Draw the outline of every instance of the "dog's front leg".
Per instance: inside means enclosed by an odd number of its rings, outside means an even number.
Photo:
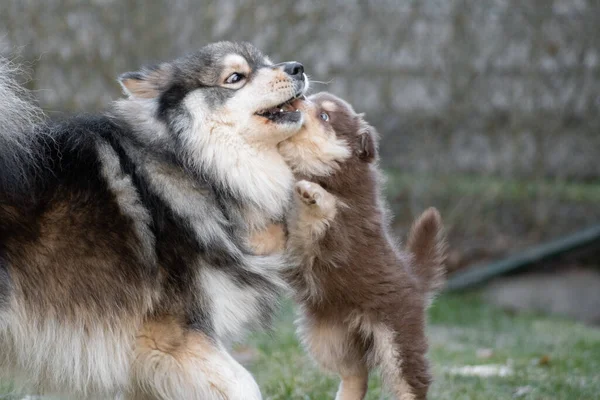
[[[183,327],[174,319],[166,318],[161,320],[146,323],[138,336],[135,351],[135,358],[132,366],[130,391],[126,394],[129,400],[262,400],[260,389],[251,374],[228,353],[222,344],[201,332]]]

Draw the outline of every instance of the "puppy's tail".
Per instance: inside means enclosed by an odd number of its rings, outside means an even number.
[[[29,91],[17,83],[16,77],[22,69],[9,60],[0,56],[0,193],[9,193],[16,188],[22,187],[27,184],[26,171],[35,167],[37,157],[35,153],[37,128],[44,119],[41,109],[35,104]]]
[[[412,225],[406,247],[413,257],[415,273],[419,279],[424,290],[432,296],[440,290],[444,284],[445,280],[445,263],[447,247],[443,227],[442,219],[437,209],[433,208],[429,208],[421,214],[417,220]]]

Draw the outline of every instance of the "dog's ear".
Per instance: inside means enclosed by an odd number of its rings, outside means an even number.
[[[366,122],[364,118],[364,114],[358,114],[359,122],[360,126],[358,134],[359,134],[359,142],[358,155],[360,159],[366,162],[370,162],[374,161],[377,157],[377,150],[378,134],[374,127],[373,127]]]
[[[150,99],[158,97],[161,90],[166,87],[171,77],[171,69],[166,63],[149,68],[145,68],[137,72],[128,72],[119,76],[118,80],[124,92],[128,97],[133,98]]]

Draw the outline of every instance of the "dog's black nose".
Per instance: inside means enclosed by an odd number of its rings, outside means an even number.
[[[295,62],[286,62],[284,66],[284,72],[291,76],[298,78],[302,78],[302,77],[304,73],[304,69],[303,64],[293,61]]]

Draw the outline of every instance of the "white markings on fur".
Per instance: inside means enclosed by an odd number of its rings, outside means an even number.
[[[21,180],[26,179],[26,165],[33,165],[37,162],[34,148],[35,144],[33,139],[39,134],[34,129],[43,122],[44,116],[40,108],[32,103],[30,93],[13,78],[23,72],[18,66],[13,64],[8,60],[0,56],[0,151],[0,165],[3,174],[10,174],[21,181],[20,184],[25,183]],[[0,177],[0,184],[4,179]]]
[[[226,107],[236,111],[209,112],[200,90],[196,90],[187,96],[184,103],[192,117],[192,128],[185,131],[182,140],[190,162],[200,170],[208,171],[214,176],[216,181],[235,193],[238,198],[246,200],[265,217],[263,224],[270,218],[275,219],[282,217],[287,206],[293,180],[292,173],[276,150],[275,145],[249,140],[249,132],[254,131],[253,136],[260,134],[266,138],[274,134],[268,126],[257,122],[252,110],[239,103]]]
[[[337,199],[331,194],[326,191],[318,184],[303,180],[296,183],[295,187],[296,191],[296,202],[298,205],[296,212],[297,216],[295,220],[294,234],[301,235],[309,235],[303,242],[312,245],[323,237],[337,213]]]
[[[155,238],[150,228],[152,221],[149,211],[145,208],[140,199],[137,191],[132,182],[131,177],[123,173],[119,160],[118,155],[110,145],[104,141],[100,141],[97,147],[97,151],[101,162],[101,171],[110,190],[115,196],[122,213],[131,219],[135,230],[141,245],[140,258],[152,265],[156,264],[155,243]]]
[[[372,328],[374,352],[374,358],[373,362],[380,367],[383,380],[392,391],[401,400],[414,400],[415,397],[410,386],[403,377],[401,365],[402,360],[395,342],[395,335],[397,334],[384,325],[374,325]]]
[[[245,369],[219,344],[209,343],[200,333],[188,332],[178,348],[167,350],[155,347],[137,349],[133,373],[132,392],[127,398],[131,400],[138,400],[147,399],[149,394],[153,398],[168,400],[186,399],[195,400],[258,400],[262,398],[259,387],[250,373]]]
[[[320,365],[328,371],[338,373],[340,365],[340,361],[349,353],[346,340],[344,340],[348,334],[348,330],[333,323],[327,324],[320,324],[316,321],[300,306],[300,315],[296,323],[298,327],[297,332],[299,338],[304,346]]]
[[[127,383],[132,345],[139,322],[135,318],[125,317],[110,321],[100,319],[92,320],[83,317],[76,321],[61,321],[49,315],[41,316],[26,311],[21,302],[14,301],[6,329],[0,331],[0,375],[10,378],[15,378],[15,382],[21,390],[28,389],[40,394],[68,392],[76,398],[87,398],[94,395],[116,395]],[[20,376],[25,377],[20,381]]]
[[[331,112],[335,112],[338,108],[338,106],[334,102],[326,100],[321,103],[321,105],[326,111]]]
[[[361,354],[355,347],[356,343],[350,336],[350,332],[346,326],[335,323],[320,323],[316,321],[301,307],[300,316],[297,322],[298,328],[298,335],[304,346],[321,367],[327,370],[339,374],[342,380],[335,400],[361,400],[366,393],[368,380],[368,371]]]
[[[248,77],[251,72],[251,69],[247,62],[245,58],[237,54],[229,54],[224,57],[223,62],[224,67],[220,78],[221,82],[225,87],[233,89],[238,89],[242,87],[247,83],[247,79],[241,79],[240,81],[233,83],[226,83],[227,78],[234,73],[242,74],[244,78]]]
[[[246,59],[240,55],[235,53],[227,54],[223,59],[223,64],[226,69],[230,69],[235,72],[248,73],[250,72],[250,68]]]
[[[298,134],[278,145],[279,151],[295,173],[310,176],[327,176],[333,174],[340,163],[351,157],[352,153],[346,141],[336,138],[334,134],[325,134],[319,127],[317,131],[304,128]]]
[[[24,88],[19,85],[13,77],[18,75],[21,72],[18,66],[13,64],[7,59],[0,56],[0,138],[10,142],[25,151],[28,151],[28,144],[26,144],[27,134],[33,134],[33,130],[43,119],[43,114],[40,108],[34,105],[31,101],[29,92]]]
[[[156,114],[158,107],[157,99],[137,98],[133,97],[126,99],[121,99],[114,102],[114,111],[117,116],[127,121],[138,136],[146,143],[153,143],[160,141],[164,143],[168,143],[169,135],[168,130],[165,124],[156,118]]]
[[[342,377],[336,396],[335,400],[362,400],[366,395],[368,387],[368,372],[365,367],[363,373],[351,376]]]
[[[239,338],[245,329],[250,325],[256,321],[260,314],[258,299],[259,294],[251,286],[243,287],[238,286],[230,275],[213,268],[206,268],[201,271],[198,279],[203,288],[204,293],[211,302],[210,306],[213,326],[218,337],[230,339]]]

